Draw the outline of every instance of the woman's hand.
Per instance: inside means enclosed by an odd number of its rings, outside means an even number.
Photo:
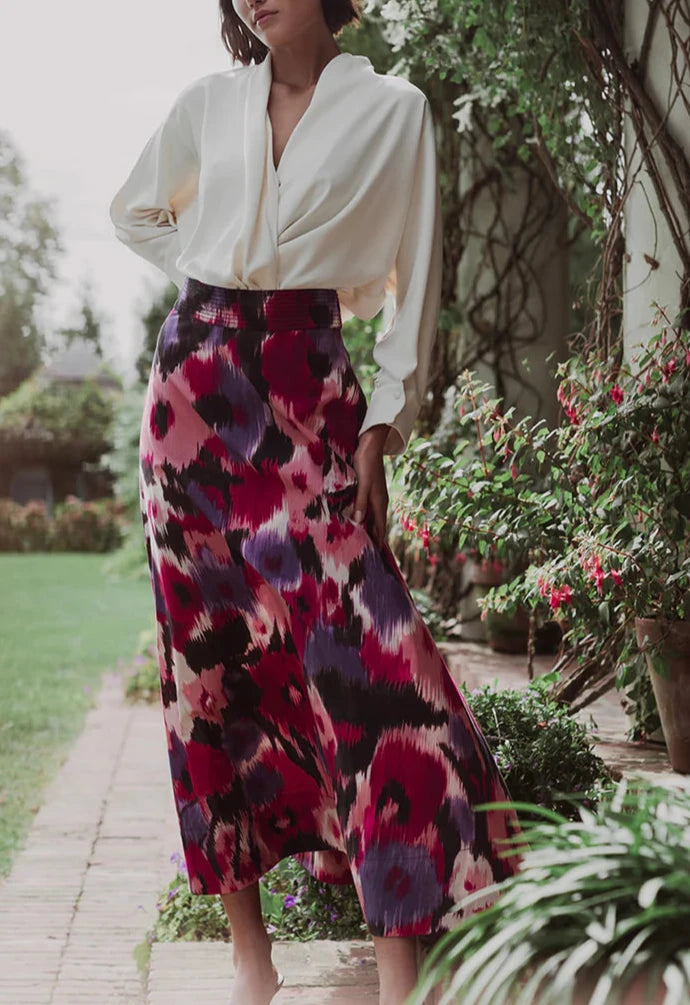
[[[354,520],[359,523],[363,521],[368,508],[373,517],[375,541],[380,548],[385,541],[387,526],[387,511],[389,498],[387,489],[383,459],[383,447],[390,427],[386,424],[378,424],[366,430],[360,437],[353,458],[353,465],[357,474],[358,482],[354,508]]]

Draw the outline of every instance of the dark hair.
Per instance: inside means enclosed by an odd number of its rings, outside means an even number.
[[[252,61],[259,63],[265,59],[268,49],[247,27],[235,11],[232,0],[220,0],[221,33],[224,46],[235,59],[246,65]],[[356,24],[360,23],[360,0],[321,0],[324,16],[329,29],[335,36],[346,25],[352,22]]]

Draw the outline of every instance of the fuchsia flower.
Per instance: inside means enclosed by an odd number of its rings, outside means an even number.
[[[565,583],[561,588],[553,587],[551,589],[549,601],[551,609],[555,611],[558,610],[563,603],[570,603],[572,600],[572,588]]]
[[[651,436],[652,440],[657,445],[660,441],[660,437],[658,431],[659,430],[655,427],[654,431],[653,431]]]
[[[667,383],[669,378],[675,371],[677,363],[676,364],[676,359],[672,357],[663,367],[663,382]]]
[[[618,384],[614,384],[613,388],[612,388],[610,393],[613,400],[616,404],[621,404],[624,398],[624,393],[622,388]]]
[[[603,582],[605,578],[605,574],[601,567],[599,556],[595,556],[581,560],[582,567],[589,573],[590,577],[594,582],[598,593],[601,594],[603,591]]]
[[[537,584],[541,597],[549,596],[549,602],[551,609],[555,611],[559,609],[562,604],[569,604],[572,600],[572,588],[566,584],[560,587],[552,586],[540,575],[537,579]]]
[[[622,578],[619,571],[616,569],[611,569],[610,574],[615,583],[619,586],[622,585]]]
[[[429,533],[428,528],[425,522],[423,528],[421,535],[423,543],[424,549],[429,553]]]

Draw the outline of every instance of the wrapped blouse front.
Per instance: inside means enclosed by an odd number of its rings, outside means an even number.
[[[402,78],[376,73],[368,57],[341,52],[323,68],[307,108],[289,138],[276,170],[268,105],[272,76],[271,51],[262,62],[205,75],[186,86],[146,145],[109,207],[117,238],[158,267],[180,288],[187,276],[221,287],[256,289],[336,288],[344,317],[372,318],[381,310],[387,289],[394,294],[395,309],[390,323],[371,349],[377,367],[372,394],[360,432],[379,422],[391,425],[383,451],[394,456],[404,452],[423,398],[440,309],[442,230],[435,138],[429,103],[421,90]]]

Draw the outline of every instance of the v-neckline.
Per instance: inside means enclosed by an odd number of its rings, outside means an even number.
[[[265,118],[268,130],[268,157],[274,178],[278,181],[280,170],[284,162],[286,153],[292,141],[294,135],[307,115],[314,102],[320,84],[329,67],[344,56],[349,56],[347,52],[341,51],[327,62],[321,71],[315,85],[309,102],[290,133],[284,146],[277,166],[275,165],[273,153],[273,132],[271,120],[268,108],[270,97],[272,81],[272,65],[270,49],[265,58],[268,63],[268,84],[265,110]]]

